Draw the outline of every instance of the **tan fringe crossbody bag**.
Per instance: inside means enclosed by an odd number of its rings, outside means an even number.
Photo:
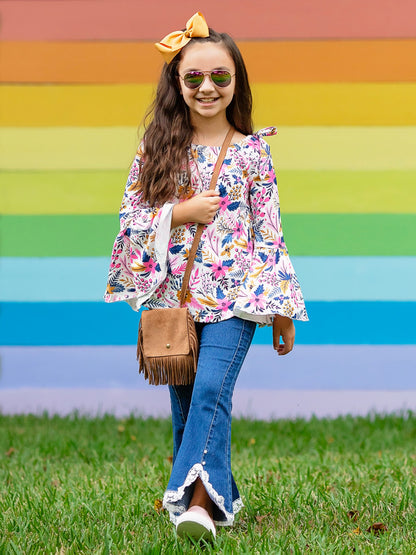
[[[155,309],[143,311],[140,319],[137,349],[137,358],[139,362],[139,370],[152,385],[186,385],[194,382],[198,359],[198,339],[194,321],[188,309],[184,307],[190,276],[196,254],[205,224],[198,224],[188,259],[182,284],[180,300],[180,308]],[[234,132],[232,126],[224,140],[212,176],[209,189],[215,188],[219,173]]]

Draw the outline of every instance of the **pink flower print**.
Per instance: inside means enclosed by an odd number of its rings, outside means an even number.
[[[233,232],[233,238],[235,238],[239,239],[243,233],[243,227],[242,223],[238,222]]]
[[[213,272],[215,277],[215,279],[219,279],[221,277],[225,276],[225,271],[224,267],[220,264],[213,264],[212,267]]]
[[[225,298],[218,300],[218,308],[224,312],[228,310],[231,304],[232,303]]]
[[[249,300],[249,305],[253,306],[257,309],[263,310],[265,308],[264,287],[265,286],[261,285],[256,288],[256,289],[252,294]]]
[[[219,209],[221,213],[227,210],[228,206],[229,206],[230,202],[228,195],[221,197],[220,202]]]
[[[157,269],[158,265],[156,261],[155,261],[151,258],[149,258],[148,261],[144,262],[143,263],[143,267],[145,272],[150,272],[148,273],[154,274]]]
[[[260,296],[253,294],[250,298],[249,303],[257,309],[257,308],[263,310],[265,307],[264,298]]]

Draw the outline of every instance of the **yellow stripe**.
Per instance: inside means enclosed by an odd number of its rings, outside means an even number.
[[[361,170],[416,169],[416,127],[286,127],[282,126],[277,136],[268,138],[276,167],[283,169],[348,170]],[[52,128],[4,128],[0,130],[0,147],[2,154],[0,162],[0,169],[48,170],[59,169],[123,169],[127,171],[134,156],[137,143],[137,130],[133,127],[73,128],[56,127]],[[273,122],[269,119],[259,122],[257,128]]]
[[[134,157],[138,145],[137,129],[133,127],[74,127],[24,128],[13,127],[0,129],[0,144],[2,155],[0,162],[0,169],[48,170],[61,169],[128,169]]]
[[[416,83],[294,83],[254,84],[255,116],[256,121],[272,121],[277,125],[416,125]],[[5,107],[0,116],[0,126],[116,126],[137,125],[141,120],[152,98],[155,86],[151,84],[133,84],[129,85],[98,85],[4,86],[0,88],[0,104]]]

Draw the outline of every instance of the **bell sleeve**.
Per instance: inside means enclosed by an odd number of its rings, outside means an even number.
[[[279,314],[296,320],[307,321],[308,319],[302,292],[284,241],[280,216],[280,210],[277,183],[269,146],[260,135],[256,147],[258,160],[254,167],[249,195],[252,224],[253,249],[250,267],[244,279],[235,304],[234,313],[242,318],[253,320],[262,325],[272,325],[274,314]]]
[[[134,187],[139,179],[141,152],[140,147],[128,176],[120,210],[120,231],[115,240],[112,253],[106,292],[104,298],[106,302],[127,301],[134,310],[138,311],[142,305],[165,279],[167,272],[167,257],[172,215],[173,203],[166,203],[159,207],[152,207],[142,201],[142,193]]]

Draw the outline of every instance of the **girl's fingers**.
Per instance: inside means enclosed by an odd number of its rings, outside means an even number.
[[[200,196],[209,197],[219,197],[219,191],[215,190],[208,190],[200,193]]]
[[[292,351],[294,345],[295,337],[295,328],[292,320],[284,318],[276,319],[273,325],[274,347],[278,355],[284,355]],[[282,338],[283,344],[280,343],[280,338]],[[281,324],[280,326],[278,322]]]

